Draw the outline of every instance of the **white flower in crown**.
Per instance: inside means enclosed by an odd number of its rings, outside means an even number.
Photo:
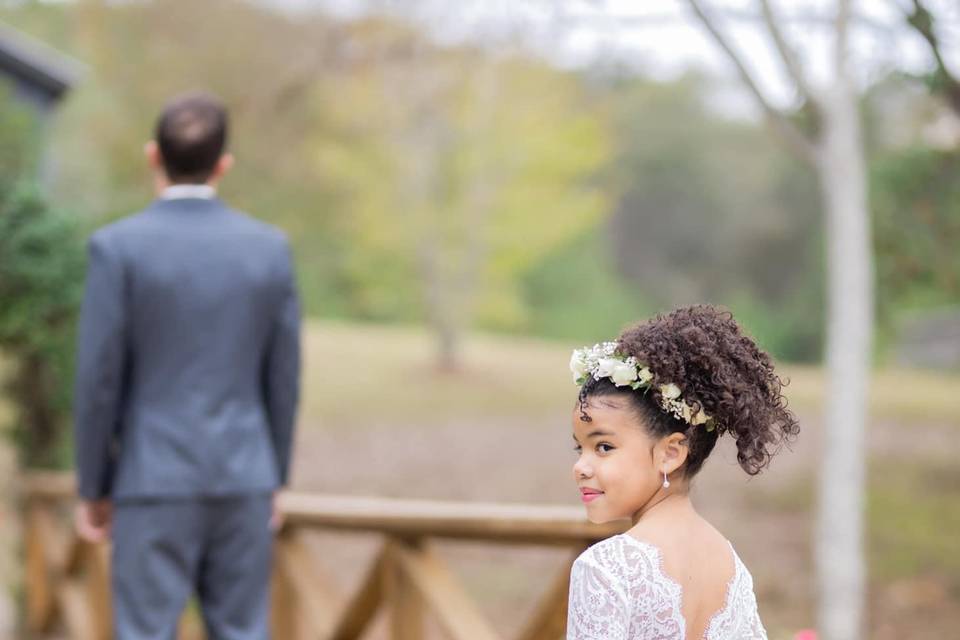
[[[629,385],[638,379],[638,369],[636,363],[618,361],[611,371],[610,377],[616,386],[625,386]]]
[[[687,422],[694,426],[705,425],[709,423],[712,419],[706,412],[701,409]],[[713,429],[711,425],[707,430],[712,431]]]
[[[642,385],[646,385],[653,379],[653,374],[648,367],[641,367],[638,371],[638,382]]]
[[[575,384],[582,385],[590,374],[596,381],[607,377],[618,387],[628,386],[635,390],[648,389],[654,376],[651,370],[632,356],[625,356],[618,352],[617,342],[606,342],[575,350],[570,358],[570,367]],[[681,399],[682,391],[675,383],[659,385],[660,403],[663,410],[693,426],[706,425],[707,431],[712,431],[716,426],[711,417],[700,408],[696,413],[691,406]]]
[[[659,389],[662,397],[666,399],[672,400],[680,397],[681,391],[678,386],[672,383],[668,383],[670,384],[661,385]]]
[[[571,356],[570,365],[571,372],[573,373],[573,382],[579,384],[589,372],[589,365],[585,358],[585,354],[580,350],[575,350]]]
[[[679,419],[693,426],[707,425],[707,431],[712,431],[715,427],[710,416],[701,408],[694,413],[694,409],[687,403],[679,398],[679,389],[674,385],[663,385],[661,388],[661,405],[664,410],[670,413]],[[677,393],[674,397],[667,396],[664,391],[665,387],[667,393],[672,394]]]
[[[604,357],[598,361],[594,374],[594,378],[598,379],[606,377],[612,377],[614,371],[622,364],[622,360],[611,357]]]

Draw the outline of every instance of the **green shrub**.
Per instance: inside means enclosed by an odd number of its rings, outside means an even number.
[[[76,322],[82,291],[84,256],[80,230],[76,220],[50,208],[34,187],[16,186],[0,190],[0,346],[5,362],[2,391],[13,408],[13,424],[1,426],[14,437],[21,465],[57,468],[68,466],[70,461],[69,430]]]

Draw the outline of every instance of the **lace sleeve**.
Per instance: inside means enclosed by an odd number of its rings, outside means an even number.
[[[767,640],[767,634],[759,616],[755,594],[751,588],[749,594],[749,605],[746,612],[746,623],[744,633],[742,637],[746,640]]]
[[[722,620],[723,616],[718,616],[720,623],[715,630],[711,624],[711,631],[716,631],[708,637],[734,637],[744,640],[767,640],[767,634],[759,616],[757,602],[754,590],[752,577],[741,561],[737,558],[738,569],[730,604],[726,613],[728,617],[726,621]]]
[[[567,640],[628,640],[627,632],[629,624],[629,612],[626,596],[623,587],[611,572],[590,559],[588,551],[579,557],[572,567],[570,584],[567,629]]]
[[[749,634],[744,637],[752,640],[767,640],[767,635],[758,614],[755,609],[749,623],[747,631]]]

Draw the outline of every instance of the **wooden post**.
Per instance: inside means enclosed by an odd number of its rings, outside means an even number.
[[[287,538],[286,529],[277,536],[274,548],[274,559],[271,580],[271,638],[297,640],[303,637],[301,620],[299,614],[303,605],[298,600],[296,591],[283,568],[280,558],[283,553]]]
[[[87,547],[85,585],[89,593],[90,605],[92,611],[96,637],[101,640],[111,640],[113,636],[112,607],[110,588],[110,548],[107,544]]]
[[[63,621],[68,633],[68,637],[72,640],[97,640],[97,626],[82,581],[76,578],[65,578],[60,580],[57,589],[57,596],[60,609],[63,615]]]
[[[52,579],[52,563],[55,525],[47,505],[38,500],[29,500],[26,512],[26,524],[24,532],[25,554],[26,627],[30,632],[41,633],[48,630],[53,620],[56,605]]]
[[[418,550],[422,545],[421,539],[393,539],[388,543],[386,581],[385,588],[390,604],[390,620],[391,640],[421,640],[423,636],[423,602],[410,578],[400,565],[399,554],[406,549]]]

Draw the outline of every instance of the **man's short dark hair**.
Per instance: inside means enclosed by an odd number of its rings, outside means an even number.
[[[204,183],[210,178],[226,146],[228,125],[226,109],[221,101],[213,95],[201,91],[177,96],[166,103],[156,125],[155,135],[166,174],[170,181],[176,183]]]

